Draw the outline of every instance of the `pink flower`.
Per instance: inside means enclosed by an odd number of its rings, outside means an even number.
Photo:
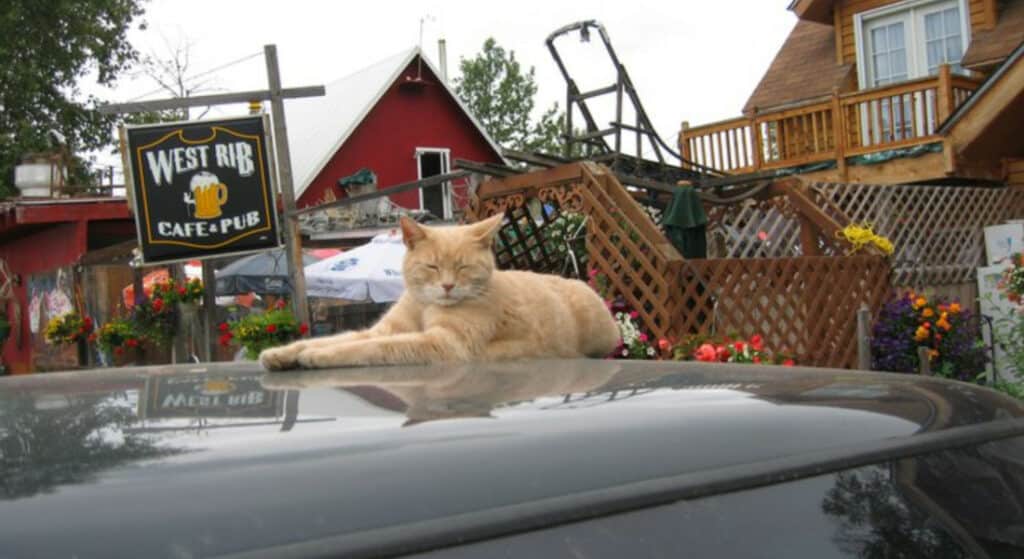
[[[648,337],[646,333],[640,333],[638,337],[639,341],[645,343],[648,341]]]
[[[588,277],[591,278],[595,278],[599,273],[597,269],[595,268],[591,268],[588,273]]]
[[[717,360],[716,355],[716,351],[713,345],[706,343],[697,348],[694,353],[694,358],[699,361],[706,362],[713,362]]]
[[[639,317],[639,313],[636,311],[632,311],[629,313],[629,317],[632,319],[636,319]]]
[[[662,338],[658,340],[658,348],[662,351],[666,351],[669,349],[670,345],[669,341],[664,338]]]

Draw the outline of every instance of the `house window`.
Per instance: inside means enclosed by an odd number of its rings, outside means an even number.
[[[451,185],[449,181],[442,185],[420,189],[420,208],[427,211],[437,219],[451,219],[453,211]],[[450,150],[446,148],[417,148],[415,152],[418,170],[418,178],[422,179],[448,173],[450,168]]]
[[[969,38],[966,0],[906,0],[877,9],[855,15],[855,29],[858,52],[858,74],[861,88],[870,88],[937,74],[939,66],[947,63],[953,65],[955,70],[963,70],[958,66]]]

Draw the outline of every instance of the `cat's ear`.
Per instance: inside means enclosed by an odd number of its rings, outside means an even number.
[[[504,214],[498,214],[472,225],[472,234],[475,240],[481,244],[490,247],[496,234],[503,224]]]
[[[426,239],[427,235],[425,228],[413,220],[405,216],[401,216],[399,220],[399,224],[402,232],[404,244],[411,250],[418,243]]]

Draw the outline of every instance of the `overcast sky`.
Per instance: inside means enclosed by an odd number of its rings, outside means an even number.
[[[694,125],[739,116],[741,108],[796,21],[785,0],[568,1],[562,0],[501,2],[450,0],[378,0],[374,2],[315,1],[153,0],[146,4],[147,30],[131,32],[130,40],[142,53],[166,57],[170,48],[184,41],[192,42],[190,75],[197,75],[262,51],[263,44],[276,43],[285,87],[325,84],[419,43],[422,22],[422,47],[436,64],[438,37],[447,39],[450,76],[458,75],[458,59],[472,57],[490,35],[526,66],[535,66],[539,106],[564,105],[565,84],[545,46],[544,40],[552,30],[579,20],[596,19],[604,25],[660,135],[673,147],[682,119]],[[572,72],[585,88],[613,84],[614,77],[599,39],[582,44],[576,34],[557,43],[565,52]],[[263,57],[255,57],[205,76],[207,93],[248,90],[266,87]],[[98,92],[111,102],[134,100],[158,87],[147,77],[123,79],[116,88]],[[239,108],[228,108],[209,115],[237,113]],[[160,98],[166,95],[159,93],[144,98]]]

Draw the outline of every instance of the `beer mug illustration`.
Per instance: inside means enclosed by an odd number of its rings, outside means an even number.
[[[228,201],[228,190],[226,185],[220,182],[217,176],[212,173],[204,171],[193,176],[190,182],[190,192],[184,195],[185,204],[194,206],[194,217],[198,219],[212,219],[222,216],[221,206]]]

